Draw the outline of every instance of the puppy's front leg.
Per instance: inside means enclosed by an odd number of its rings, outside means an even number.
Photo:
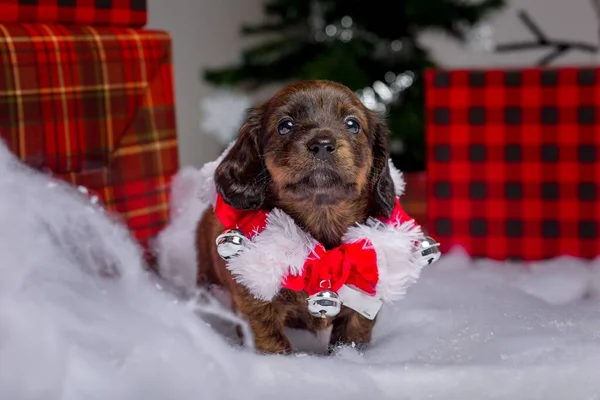
[[[353,310],[346,308],[334,322],[330,340],[330,349],[332,349],[336,346],[341,345],[349,345],[353,344],[360,350],[367,346],[371,340],[372,330],[376,320],[369,320]]]
[[[276,304],[258,300],[248,293],[242,293],[235,296],[234,300],[237,309],[245,318],[249,324],[253,334],[257,351],[262,353],[273,354],[291,353],[292,349],[291,344],[283,332],[285,317],[284,310],[279,309]]]

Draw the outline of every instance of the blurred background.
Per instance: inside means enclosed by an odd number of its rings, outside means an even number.
[[[391,160],[404,174],[407,190],[400,200],[404,209],[447,249],[460,245],[473,257],[540,260],[565,254],[592,259],[600,253],[600,52],[600,0],[97,0],[0,0],[0,60],[0,138],[25,162],[93,192],[106,207],[123,215],[138,240],[146,245],[170,218],[170,180],[183,166],[200,166],[215,159],[236,136],[247,109],[266,99],[284,84],[305,79],[329,79],[349,86],[367,107],[386,115],[390,131]]]
[[[148,28],[167,30],[173,37],[174,72],[180,163],[199,166],[215,158],[234,134],[230,110],[239,111],[248,105],[265,98],[283,82],[306,78],[326,78],[342,81],[358,92],[362,89],[364,98],[372,105],[375,96],[381,108],[380,94],[394,99],[385,107],[389,112],[393,135],[394,162],[404,171],[424,170],[424,145],[423,98],[421,69],[429,65],[454,68],[491,67],[535,67],[554,49],[547,45],[515,51],[497,51],[497,45],[536,40],[532,30],[518,15],[524,11],[549,39],[589,44],[594,48],[598,45],[600,28],[595,2],[588,0],[485,0],[481,1],[415,0],[394,1],[306,0],[179,0],[175,1],[148,0]],[[584,49],[572,49],[548,61],[547,65],[596,65],[599,53]],[[284,59],[286,52],[301,49],[304,53]],[[257,70],[264,62],[268,67]],[[397,78],[400,85],[392,86]]]

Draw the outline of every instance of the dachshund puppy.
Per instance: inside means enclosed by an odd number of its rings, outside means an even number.
[[[214,177],[216,188],[226,203],[238,209],[251,210],[280,208],[293,218],[296,224],[329,249],[340,245],[344,234],[352,224],[364,222],[369,217],[389,217],[395,205],[394,183],[389,171],[388,129],[376,115],[364,106],[353,92],[343,85],[327,81],[304,81],[285,87],[263,104],[250,111],[236,142],[217,167]],[[369,343],[374,320],[369,320],[345,306],[335,318],[317,318],[309,315],[306,304],[306,294],[283,289],[272,301],[258,300],[243,286],[235,281],[216,251],[215,239],[224,229],[210,208],[204,214],[196,230],[199,272],[198,284],[215,284],[224,287],[232,296],[233,308],[247,320],[253,332],[257,350],[264,353],[289,353],[293,348],[283,332],[284,327],[308,330],[315,333],[333,324],[330,345],[347,344],[365,345]]]

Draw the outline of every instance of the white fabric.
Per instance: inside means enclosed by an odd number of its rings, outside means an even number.
[[[228,267],[237,281],[247,287],[255,297],[264,300],[271,300],[281,289],[282,283],[287,275],[297,275],[302,273],[304,262],[318,242],[297,226],[289,215],[278,209],[274,209],[269,214],[266,227],[262,232],[254,237],[252,241],[246,240],[242,254],[228,262]]]
[[[387,225],[378,220],[371,218],[366,223],[350,228],[344,237],[344,242],[349,243],[359,241],[363,239],[368,239],[377,255],[377,264],[379,276],[376,293],[383,302],[390,302],[400,300],[406,293],[407,288],[416,281],[423,266],[413,257],[414,243],[421,238],[422,232],[419,226],[412,221]]]

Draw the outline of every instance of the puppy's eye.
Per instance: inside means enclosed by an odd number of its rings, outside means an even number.
[[[286,119],[279,123],[278,127],[277,128],[279,134],[284,135],[290,133],[294,125],[292,120],[290,119]]]
[[[360,130],[360,126],[357,120],[353,118],[349,118],[345,120],[346,129],[350,132],[354,134],[358,133]]]

